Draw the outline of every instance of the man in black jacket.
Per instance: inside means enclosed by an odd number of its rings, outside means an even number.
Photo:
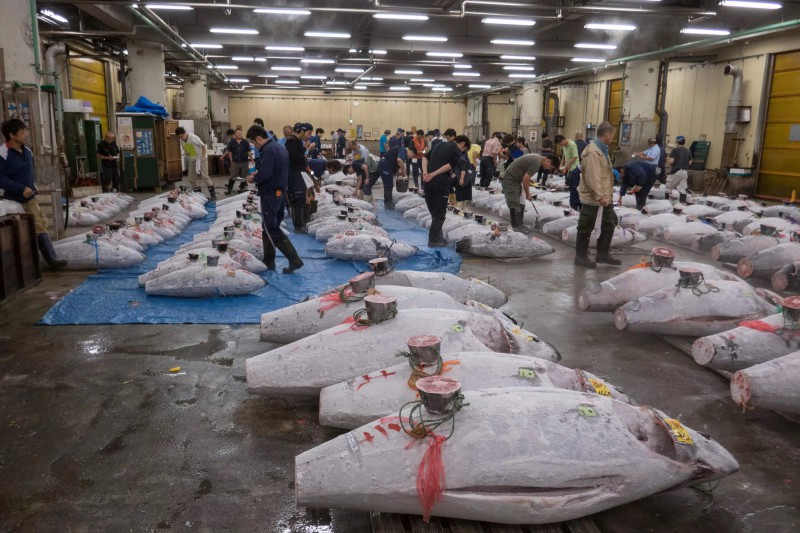
[[[423,181],[425,185],[425,200],[432,217],[431,227],[429,231],[429,247],[440,247],[448,245],[441,231],[445,220],[452,172],[459,168],[461,153],[456,143],[451,140],[457,135],[454,129],[447,129],[444,134],[448,141],[442,141],[435,145],[431,151],[425,154],[422,162],[423,172]]]
[[[313,130],[312,124],[297,122],[293,128],[293,135],[287,138],[285,146],[289,155],[288,202],[292,218],[293,225],[296,233],[306,233],[304,210],[306,210],[308,185],[302,175],[305,171],[310,177],[311,173],[307,163],[305,143]]]

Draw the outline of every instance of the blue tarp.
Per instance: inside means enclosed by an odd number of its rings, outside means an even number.
[[[165,107],[154,103],[145,97],[141,95],[133,106],[126,107],[124,111],[134,113],[149,113],[164,118],[169,116],[169,114]]]
[[[326,256],[323,243],[308,235],[291,235],[291,239],[306,265],[293,274],[285,275],[279,272],[288,262],[278,253],[277,271],[263,274],[269,285],[253,294],[223,298],[208,298],[202,299],[149,296],[138,285],[138,276],[155,268],[157,263],[173,256],[179,245],[192,241],[193,235],[207,231],[217,216],[212,203],[207,217],[194,222],[178,237],[147,250],[147,260],[132,268],[100,270],[54,305],[39,323],[45,325],[90,324],[153,324],[186,323],[241,324],[259,323],[261,314],[288,306],[347,282],[353,276],[368,269],[368,264],[337,260]],[[427,231],[401,217],[401,213],[386,211],[378,207],[379,219],[392,238],[420,247],[419,253],[397,264],[397,269],[459,273],[461,258],[452,247],[432,249],[427,248]]]

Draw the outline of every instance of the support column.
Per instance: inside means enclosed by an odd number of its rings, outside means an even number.
[[[464,134],[468,136],[472,142],[478,142],[483,140],[484,135],[488,135],[488,133],[482,131],[483,113],[483,96],[472,96],[467,99],[467,114]]]
[[[531,152],[540,153],[541,134],[543,130],[543,119],[542,114],[544,103],[544,85],[533,83],[523,84],[522,90],[519,96],[520,107],[519,128],[524,136],[528,141]]]
[[[0,80],[9,81],[18,81],[24,83],[37,83],[37,77],[34,67],[34,56],[31,17],[28,0],[11,0],[11,4],[3,7],[3,15],[0,19],[0,45],[3,55],[4,72],[0,74]]]
[[[127,45],[128,49],[128,65],[130,72],[127,77],[128,87],[128,104],[134,103],[140,96],[144,96],[153,102],[166,106],[167,99],[166,94],[165,71],[163,45],[159,43],[146,41],[129,41]]]
[[[184,81],[184,110],[182,119],[209,119],[209,98],[207,78],[205,74],[201,74],[193,79],[187,78]]]
[[[625,68],[622,105],[623,109],[621,130],[618,134],[619,144],[619,149],[616,162],[629,162],[632,153],[642,151],[648,148],[647,141],[658,133],[658,125],[656,111],[660,63],[656,61],[630,61]]]

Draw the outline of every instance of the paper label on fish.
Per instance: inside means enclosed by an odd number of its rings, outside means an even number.
[[[455,325],[451,326],[451,330],[456,333],[462,333],[464,330],[463,326],[459,324],[453,324]]]
[[[520,367],[518,373],[519,376],[528,379],[535,379],[536,375],[536,371],[532,368],[526,367]]]
[[[606,385],[600,381],[596,379],[592,378],[588,378],[587,382],[588,381],[592,386],[597,395],[606,396],[610,397],[611,395],[610,391]]]
[[[664,419],[665,423],[669,426],[675,440],[679,443],[690,445],[692,445],[693,441],[687,430],[684,427],[678,420],[668,418]]]
[[[352,433],[347,433],[346,435],[346,439],[351,450],[354,453],[358,452],[359,448],[359,447]]]
[[[596,417],[597,415],[596,411],[591,407],[587,406],[582,406],[582,405],[578,407],[579,413],[581,416],[590,417]]]

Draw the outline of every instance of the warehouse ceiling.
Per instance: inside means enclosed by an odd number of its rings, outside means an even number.
[[[617,59],[707,39],[723,37],[800,17],[800,1],[686,0],[483,1],[479,0],[323,0],[258,2],[243,0],[181,2],[162,0],[158,4],[115,0],[53,0],[39,3],[40,27],[47,39],[79,40],[97,49],[117,49],[121,54],[128,39],[153,40],[165,43],[167,69],[174,81],[208,70],[213,84],[234,90],[276,88],[433,92],[453,94],[504,87],[583,66],[601,68]]]

